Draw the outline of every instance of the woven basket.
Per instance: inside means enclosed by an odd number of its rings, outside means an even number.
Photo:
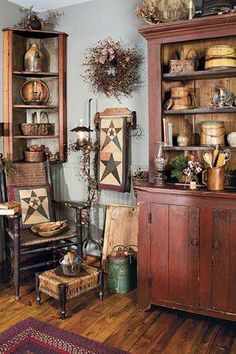
[[[195,71],[195,61],[193,60],[170,60],[170,73],[174,74],[183,73],[191,72]]]
[[[21,123],[20,125],[20,129],[23,135],[26,136],[43,136],[54,135],[55,127],[55,125],[51,123],[49,123],[49,119],[47,113],[45,112],[41,112],[40,115],[40,119],[41,121],[43,115],[46,118],[47,122],[45,123],[40,122],[40,123],[35,122],[35,114],[33,114],[33,119],[32,117],[33,123]]]
[[[171,89],[171,98],[173,99],[173,103],[172,110],[175,110],[188,109],[192,108],[192,104],[191,99],[190,92],[188,87],[184,87],[180,86],[181,87],[175,87]]]
[[[28,162],[43,162],[45,159],[45,153],[43,151],[37,152],[25,151],[24,153],[25,157],[25,161]]]
[[[185,98],[189,96],[190,92],[188,87],[184,87],[180,86],[181,87],[173,87],[171,90],[171,98],[176,99]]]

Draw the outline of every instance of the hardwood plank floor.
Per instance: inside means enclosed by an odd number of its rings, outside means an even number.
[[[225,353],[236,354],[236,333],[235,324],[230,322],[207,318],[178,311],[155,307],[146,312],[138,312],[136,308],[135,292],[124,294],[106,295],[103,301],[99,301],[93,292],[81,298],[71,300],[68,305],[68,318],[64,321],[60,320],[58,302],[43,294],[41,307],[35,304],[34,283],[33,278],[26,278],[21,289],[22,297],[18,303],[13,297],[10,283],[0,278],[0,333],[26,318],[30,316],[97,341],[106,343],[132,353],[137,353],[190,354],[220,354]]]

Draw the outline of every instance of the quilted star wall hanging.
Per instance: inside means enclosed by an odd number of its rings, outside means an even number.
[[[47,222],[51,220],[51,210],[49,202],[48,193],[49,193],[47,187],[35,187],[33,188],[29,188],[25,189],[21,188],[17,189],[17,199],[21,202],[22,220],[22,225],[27,226],[33,225],[39,223]]]
[[[105,111],[100,113],[97,121],[99,129],[99,147],[98,184],[99,189],[107,189],[122,192],[130,192],[130,187],[129,173],[130,157],[129,151],[130,147],[130,135],[129,133],[132,114],[128,109],[106,109]]]

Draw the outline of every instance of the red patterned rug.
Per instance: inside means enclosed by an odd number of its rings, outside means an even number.
[[[33,318],[30,317],[1,334],[0,335],[0,354],[12,353],[23,354],[51,354],[58,353],[89,354],[122,354],[127,353],[121,350],[113,348],[104,344],[99,343],[68,331],[63,330],[51,325],[49,325]]]

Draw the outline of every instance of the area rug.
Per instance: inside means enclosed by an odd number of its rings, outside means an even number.
[[[31,317],[29,317],[3,333],[0,336],[0,354],[12,353],[23,354],[50,354],[59,353],[88,354],[124,354],[125,352],[83,337],[74,333],[63,330],[51,325],[42,322]]]

